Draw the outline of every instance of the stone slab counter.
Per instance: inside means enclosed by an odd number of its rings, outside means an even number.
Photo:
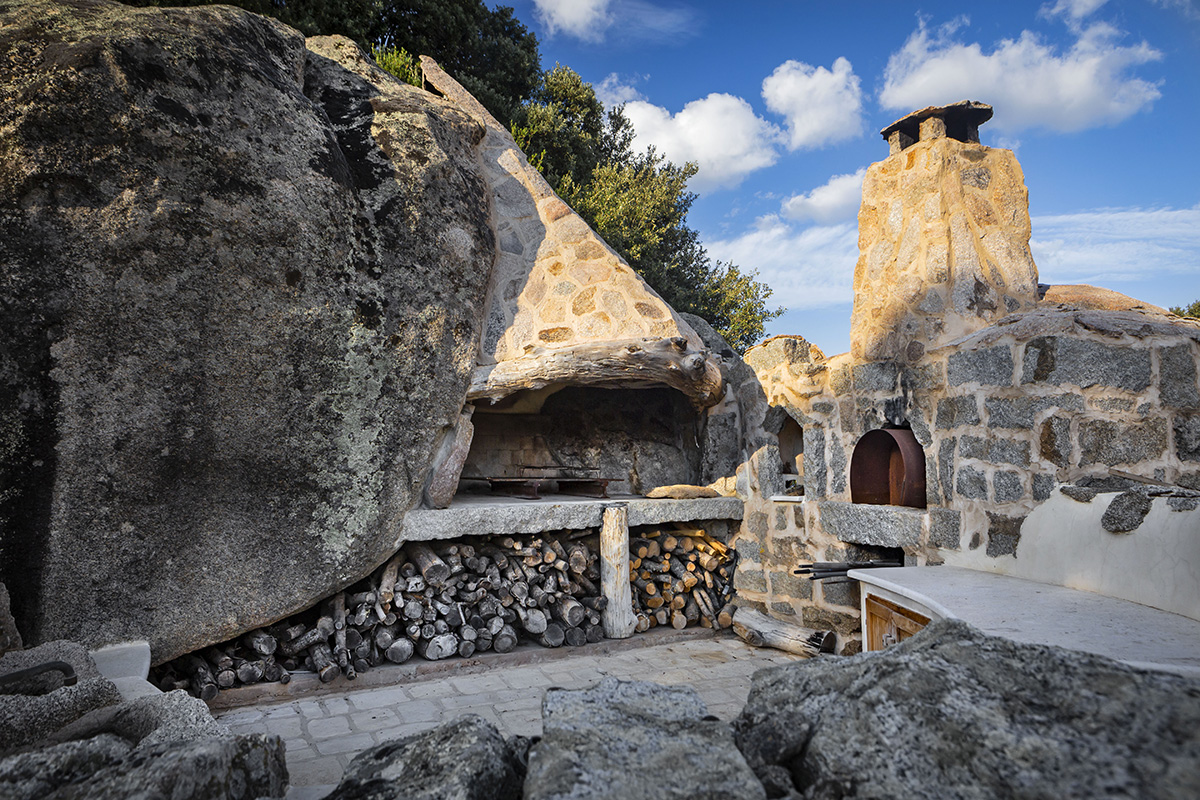
[[[65,3],[31,1],[0,4],[0,303],[0,437],[9,444],[0,472],[0,564],[22,632],[31,643],[67,635],[93,646],[133,638],[149,639],[156,663],[284,617],[371,571],[396,548],[403,514],[417,502],[439,433],[457,421],[475,362],[495,242],[477,152],[484,128],[455,105],[383,74],[346,38],[310,39],[274,21],[227,6],[137,9],[100,0]]]

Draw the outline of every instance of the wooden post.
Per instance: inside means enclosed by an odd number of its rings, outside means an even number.
[[[600,537],[601,561],[601,593],[607,600],[607,605],[601,613],[605,635],[609,638],[627,638],[633,635],[637,622],[633,612],[629,576],[629,551],[627,509],[623,504],[604,507]]]

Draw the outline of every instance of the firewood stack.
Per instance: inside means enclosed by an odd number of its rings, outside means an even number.
[[[601,615],[607,601],[599,595],[599,540],[594,530],[559,536],[513,537],[470,537],[462,543],[408,543],[373,575],[307,611],[220,645],[178,658],[158,670],[158,683],[164,690],[185,689],[208,701],[220,689],[266,681],[288,682],[292,670],[314,670],[324,683],[341,674],[352,680],[358,673],[387,662],[402,663],[416,654],[430,661],[491,650],[508,653],[524,637],[547,647],[576,646],[603,639]]]
[[[705,627],[729,628],[732,624],[733,573],[736,565],[736,552],[698,528],[677,527],[673,532],[655,531],[644,533],[630,541],[630,579],[638,633],[668,623],[678,630],[697,623]]]

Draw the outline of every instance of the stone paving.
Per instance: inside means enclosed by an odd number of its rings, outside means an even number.
[[[751,674],[758,669],[799,660],[797,656],[771,649],[750,647],[729,633],[652,645],[638,645],[636,636],[623,648],[589,646],[571,650],[544,651],[544,657],[538,657],[538,648],[495,658],[489,669],[461,674],[451,670],[429,677],[408,678],[404,683],[353,690],[345,684],[309,699],[266,703],[216,713],[236,733],[275,733],[284,738],[291,781],[290,800],[309,800],[323,796],[337,783],[350,760],[361,751],[379,743],[429,729],[464,714],[477,714],[496,725],[506,735],[536,736],[541,734],[540,705],[547,687],[585,688],[606,677],[694,686],[714,715],[729,721],[740,712],[749,691]]]

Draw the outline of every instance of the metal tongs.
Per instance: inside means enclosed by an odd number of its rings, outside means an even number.
[[[801,564],[798,569],[793,570],[793,574],[802,576],[806,575],[812,580],[822,580],[830,578],[846,578],[848,570],[893,567],[899,567],[903,566],[902,560],[890,559],[877,561],[839,562],[815,562],[808,564]]]

